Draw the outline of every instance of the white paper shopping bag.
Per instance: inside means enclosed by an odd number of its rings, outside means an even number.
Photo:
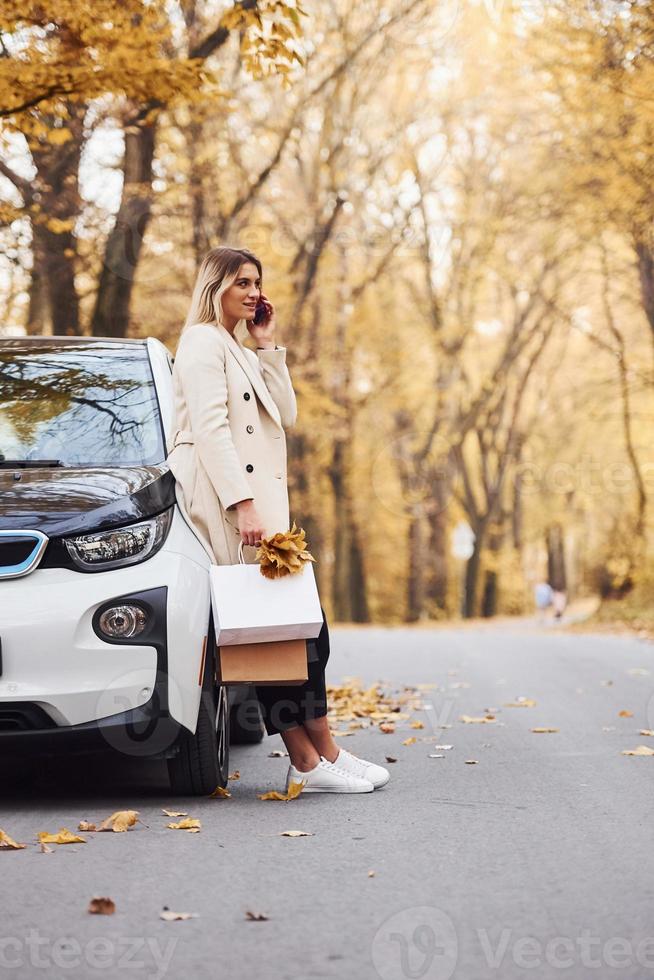
[[[320,600],[312,564],[305,561],[302,571],[271,580],[262,575],[259,563],[243,563],[242,541],[239,546],[239,565],[210,565],[210,587],[217,646],[280,640],[313,639],[319,635],[323,622]]]

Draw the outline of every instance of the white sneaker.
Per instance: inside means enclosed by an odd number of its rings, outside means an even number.
[[[334,765],[352,774],[365,779],[372,783],[375,788],[379,788],[385,785],[390,779],[390,773],[385,767],[369,762],[354,755],[340,746],[340,750]]]
[[[372,783],[366,779],[343,769],[321,756],[320,761],[314,768],[306,772],[302,772],[291,764],[288,770],[286,785],[286,793],[291,783],[303,781],[305,785],[301,793],[318,792],[360,793],[373,791],[374,787]]]

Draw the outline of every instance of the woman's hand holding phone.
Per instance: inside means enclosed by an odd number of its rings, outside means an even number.
[[[265,293],[262,292],[253,317],[251,320],[246,321],[248,329],[250,334],[257,343],[258,346],[263,346],[269,344],[274,348],[275,344],[274,335],[276,327],[276,315],[274,306],[267,297]]]
[[[260,544],[261,540],[265,535],[265,529],[254,505],[253,499],[249,498],[242,501],[236,504],[238,519],[239,531],[244,545],[250,545],[255,546]]]
[[[254,325],[259,325],[265,322],[268,318],[270,314],[270,308],[271,304],[267,304],[263,298],[265,294],[262,293],[261,296],[256,305],[254,317],[252,321]]]

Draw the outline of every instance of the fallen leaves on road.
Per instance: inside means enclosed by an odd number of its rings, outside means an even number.
[[[273,800],[288,801],[298,797],[305,785],[305,781],[292,781],[289,786],[287,793],[281,793],[277,791],[270,791],[263,794],[257,794],[258,798],[262,800]]]
[[[390,756],[386,755],[384,760],[388,763],[393,763],[397,762],[397,758]]]
[[[467,724],[477,724],[492,723],[496,722],[496,717],[491,714],[484,715],[483,717],[475,717],[464,714],[458,717],[460,721]]]
[[[654,730],[646,729],[641,729],[638,733],[642,736],[654,736]]]
[[[97,829],[101,831],[126,832],[128,828],[135,825],[139,820],[138,815],[139,811],[129,810],[121,810],[113,813],[103,821]]]
[[[63,826],[57,833],[41,832],[37,835],[40,842],[45,843],[65,844],[76,843],[86,843],[87,841],[83,838],[75,835]]]
[[[167,816],[172,817],[187,816],[189,812],[185,811],[179,811],[169,810],[162,807],[162,812]]]
[[[384,733],[389,734],[393,734],[395,731],[395,725],[391,723],[381,723],[379,726],[379,730]]]
[[[297,837],[304,836],[314,836],[313,832],[307,832],[300,830],[289,830],[287,831],[280,832],[279,836]]]
[[[211,793],[208,798],[231,798],[231,792],[227,789],[218,785]]]
[[[529,730],[534,733],[555,733],[559,732],[559,728],[553,727],[536,727]]]
[[[16,842],[0,828],[0,850],[16,850],[25,848],[26,844]]]
[[[622,750],[621,754],[629,756],[654,756],[654,749],[648,746],[644,745],[639,745],[636,749],[632,749]]]
[[[159,917],[166,921],[170,921],[187,920],[193,917],[198,917],[198,913],[182,912],[177,912],[170,910],[165,906]]]
[[[90,822],[86,820],[81,820],[78,824],[77,830],[84,832],[95,832],[97,828],[95,824]]]
[[[619,717],[633,717],[633,712],[629,710],[624,709],[619,712]]]
[[[235,770],[234,772],[228,775],[228,779],[231,780],[236,780],[240,779],[240,772],[239,770]]]
[[[417,738],[414,736],[412,736],[402,741],[403,746],[404,745],[411,745],[417,742]]]
[[[88,913],[109,915],[115,913],[115,903],[110,897],[93,897],[90,901],[87,911]]]
[[[290,755],[287,751],[276,749],[268,753],[268,757],[284,757]]]
[[[371,869],[371,870],[368,871],[368,877],[374,877],[376,873],[375,871]]]
[[[201,823],[199,819],[187,817],[176,823],[168,823],[166,826],[171,829],[178,829],[193,833],[199,832],[201,828]]]
[[[523,707],[534,707],[537,703],[534,699],[519,697],[513,702],[507,702],[503,705],[506,707],[516,708]]]
[[[478,760],[470,759],[464,761],[466,765],[471,765],[478,764]]]
[[[248,920],[253,921],[267,921],[269,917],[264,913],[257,912],[253,912],[249,910],[246,910],[245,915]]]
[[[415,729],[424,729],[424,723],[421,721],[417,720],[410,723],[410,728]]]
[[[328,714],[329,725],[346,721],[367,720],[371,726],[376,722],[392,722],[400,718],[408,718],[409,714],[403,708],[415,709],[423,705],[416,700],[415,688],[405,688],[402,694],[396,696],[386,693],[379,683],[374,684],[367,689],[363,688],[359,678],[346,677],[341,685],[327,685],[327,693],[330,706]],[[338,734],[345,735],[344,731]]]

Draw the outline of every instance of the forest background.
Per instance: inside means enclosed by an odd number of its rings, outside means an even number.
[[[199,263],[208,249],[222,243],[253,249],[264,265],[263,289],[273,302],[299,403],[298,423],[288,434],[290,514],[305,528],[328,617],[343,621],[393,623],[532,612],[535,584],[547,580],[574,598],[598,594],[606,617],[649,623],[654,593],[652,549],[654,366],[654,9],[643,0],[288,0],[122,0],[4,0],[0,6],[0,333],[157,337],[174,353]]]

